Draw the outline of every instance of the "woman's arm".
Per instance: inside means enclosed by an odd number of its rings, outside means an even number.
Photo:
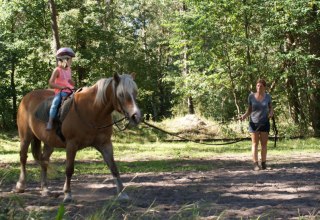
[[[240,115],[240,119],[241,121],[245,119],[251,114],[252,110],[252,106],[250,104],[249,107],[247,109],[246,113],[241,116]]]
[[[274,114],[273,107],[271,103],[269,103],[269,113],[268,117],[271,118],[272,118]]]

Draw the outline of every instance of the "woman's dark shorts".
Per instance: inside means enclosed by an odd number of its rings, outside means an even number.
[[[264,124],[249,122],[249,131],[250,133],[259,132],[270,132],[270,122],[268,121]]]

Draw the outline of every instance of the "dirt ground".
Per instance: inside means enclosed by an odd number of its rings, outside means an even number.
[[[178,166],[183,166],[193,163],[200,163],[205,164],[212,163],[216,165],[214,170],[202,172],[197,171],[161,173],[150,173],[120,174],[126,187],[126,191],[130,198],[130,201],[115,201],[116,190],[111,175],[74,176],[72,183],[74,202],[65,206],[67,219],[85,219],[98,211],[104,210],[105,216],[113,216],[113,219],[234,219],[251,219],[255,218],[264,219],[320,219],[320,155],[310,154],[296,154],[289,157],[279,156],[269,156],[269,164],[272,169],[263,171],[251,171],[250,157],[231,156],[197,160],[184,160]],[[41,197],[37,182],[28,183],[29,189],[23,194],[18,195],[22,197],[26,211],[44,211],[51,212],[53,217],[57,214],[57,210],[63,199],[62,189],[63,185],[63,176],[60,180],[50,181],[50,189],[59,197]],[[13,195],[11,191],[12,185],[1,185],[0,198],[5,199]]]

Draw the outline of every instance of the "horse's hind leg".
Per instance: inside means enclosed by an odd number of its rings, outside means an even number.
[[[114,178],[116,185],[118,194],[118,198],[121,199],[125,200],[129,199],[128,195],[124,192],[123,193],[124,186],[123,188],[123,184],[120,178],[120,175],[118,169],[114,160],[113,150],[113,146],[112,143],[110,143],[105,146],[101,147],[98,147],[97,150],[101,153],[111,172]]]
[[[41,186],[42,196],[48,196],[49,194],[48,186],[47,181],[47,171],[51,154],[53,153],[53,148],[45,144],[44,143],[44,148],[42,156],[40,163],[41,167]]]
[[[20,142],[20,174],[18,182],[17,181],[15,192],[22,193],[25,191],[26,185],[26,167],[28,148],[29,146],[31,141],[31,137],[27,137],[29,138],[21,139]]]

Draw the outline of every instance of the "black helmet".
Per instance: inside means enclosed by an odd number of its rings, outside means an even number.
[[[56,52],[56,57],[58,58],[67,56],[71,57],[75,57],[75,53],[74,52],[71,48],[65,47],[61,48]]]

